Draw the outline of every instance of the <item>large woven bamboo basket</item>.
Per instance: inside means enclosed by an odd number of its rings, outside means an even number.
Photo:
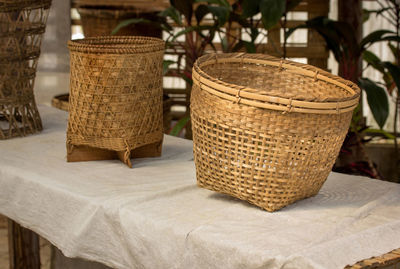
[[[37,62],[40,52],[41,39],[45,29],[49,9],[51,4],[51,0],[0,0],[0,139],[6,139],[35,133],[42,130],[42,125],[40,117],[34,98],[33,89],[36,72]]]
[[[138,18],[146,19],[150,21],[155,20],[157,12],[142,11],[134,8],[108,7],[84,6],[84,7],[77,8],[81,18],[82,26],[85,37],[106,36],[111,35],[112,31],[117,27],[119,23],[127,19]],[[147,23],[145,24],[132,24],[122,28],[115,34],[121,36],[128,36],[132,35],[137,36],[149,36],[161,38],[162,32],[161,28],[155,26]]]
[[[359,88],[352,83],[311,66],[278,59],[270,56],[257,54],[211,54],[199,58],[193,68],[193,84],[191,100],[191,113],[197,181],[199,186],[219,192],[228,194],[251,203],[269,211],[275,211],[300,199],[316,195],[329,174],[341,147],[349,126],[353,109],[357,106],[360,93]]]
[[[70,79],[69,112],[67,135],[67,153],[71,153],[75,146],[86,146],[124,153],[123,160],[131,168],[130,155],[132,150],[148,144],[161,143],[163,138],[162,101],[162,66],[164,47],[164,42],[160,39],[148,37],[97,37],[71,41],[67,44],[70,50],[70,65],[71,70]]]

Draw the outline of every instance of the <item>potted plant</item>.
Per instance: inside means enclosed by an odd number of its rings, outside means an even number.
[[[287,36],[300,28],[308,28],[316,30],[325,40],[327,45],[342,68],[340,70],[341,76],[357,83],[367,96],[367,101],[373,116],[380,129],[368,128],[363,121],[360,108],[355,112],[349,132],[341,151],[341,155],[335,169],[342,172],[351,172],[381,179],[381,174],[377,170],[369,152],[366,148],[366,134],[379,134],[394,141],[391,149],[393,157],[391,157],[394,174],[383,177],[400,182],[400,155],[397,143],[397,120],[399,113],[399,96],[400,82],[399,49],[400,35],[399,37],[400,13],[399,3],[394,0],[390,0],[384,3],[379,2],[382,8],[367,12],[367,15],[375,14],[387,18],[396,27],[397,31],[393,31],[386,29],[377,30],[367,35],[359,43],[354,36],[352,26],[345,22],[332,20],[326,17],[320,17],[309,20],[305,23],[288,31]],[[389,106],[386,90],[390,95],[397,91],[394,131],[393,135],[384,131],[383,127],[388,116]],[[368,49],[376,42],[387,42],[394,56],[394,62],[383,61]],[[377,82],[362,76],[362,72],[358,72],[357,66],[362,58],[367,64],[381,73],[384,83]]]
[[[195,61],[206,52],[232,52],[243,51],[251,53],[257,52],[261,43],[256,40],[266,40],[266,31],[260,31],[260,27],[267,31],[280,22],[282,27],[286,27],[286,18],[285,14],[297,6],[301,0],[288,0],[284,1],[278,0],[239,0],[235,1],[219,0],[171,0],[169,7],[159,14],[159,24],[166,34],[166,49],[172,51],[179,56],[177,61],[165,61],[164,66],[167,73],[183,78],[186,82],[186,101],[187,107],[185,115],[179,120],[171,130],[171,134],[177,135],[185,128],[187,138],[191,137],[189,110],[190,91],[192,83],[192,68]],[[119,24],[114,32],[131,24],[140,23],[154,23],[143,19],[133,18]],[[237,25],[246,31],[249,39],[244,39],[241,34],[237,32]],[[216,37],[221,41],[221,47],[216,47],[213,41]],[[177,63],[178,69],[167,71],[169,66]],[[256,14],[261,14],[260,19],[253,19]],[[287,53],[284,48],[282,57]],[[280,44],[271,45],[277,48]],[[180,31],[175,31],[176,27],[180,28]],[[185,64],[181,64],[184,58]]]

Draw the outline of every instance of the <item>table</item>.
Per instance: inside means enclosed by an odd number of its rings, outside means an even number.
[[[40,134],[0,142],[0,213],[43,236],[60,249],[67,257],[78,257],[99,262],[115,268],[340,268],[364,259],[386,253],[400,246],[400,185],[362,177],[332,173],[318,195],[291,205],[277,212],[270,213],[244,202],[225,195],[198,188],[196,184],[191,141],[165,136],[162,157],[133,160],[133,169],[128,168],[116,160],[74,163],[66,163],[65,134],[68,113],[44,106],[39,106],[44,126],[44,131]]]

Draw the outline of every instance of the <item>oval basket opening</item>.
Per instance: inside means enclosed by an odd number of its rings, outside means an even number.
[[[135,36],[103,36],[99,37],[91,37],[83,39],[72,40],[68,42],[68,46],[71,51],[85,52],[100,53],[113,53],[117,54],[134,53],[143,53],[164,50],[165,42],[158,38],[151,37]]]
[[[347,81],[315,67],[308,65],[280,59],[266,55],[248,54],[225,54],[221,55],[210,55],[200,60],[197,66],[198,70],[207,78],[234,88],[241,88],[241,90],[250,92],[262,95],[313,102],[335,102],[349,100],[354,98],[358,98],[359,90],[357,86]]]

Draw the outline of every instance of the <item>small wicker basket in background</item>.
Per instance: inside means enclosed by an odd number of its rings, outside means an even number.
[[[121,160],[131,167],[131,151],[142,146],[153,144],[160,148],[163,139],[162,102],[162,65],[164,49],[164,42],[160,39],[148,37],[97,37],[71,41],[68,44],[70,51],[71,72],[70,83],[69,117],[67,133],[67,160],[74,150],[74,146],[86,146],[118,152]]]
[[[97,6],[116,7],[129,8],[134,7],[140,10],[148,12],[159,11],[164,9],[170,6],[169,0],[72,0],[73,3],[78,6]]]
[[[139,18],[145,19],[151,21],[155,20],[157,16],[157,12],[143,11],[134,8],[108,7],[84,6],[77,9],[81,17],[82,27],[85,37],[106,36],[110,35],[120,22],[128,19]],[[144,24],[132,24],[122,28],[115,34],[121,36],[148,36],[161,38],[162,34],[162,29],[148,23]]]
[[[42,123],[35,103],[33,89],[36,72],[37,62],[40,55],[40,49],[42,37],[44,32],[51,3],[51,0],[1,0],[0,3],[0,139],[4,139],[36,133],[42,130]]]
[[[191,113],[197,181],[199,186],[230,195],[249,202],[269,211],[275,211],[300,199],[316,195],[329,174],[341,147],[349,126],[353,109],[357,106],[360,93],[359,88],[352,83],[311,66],[278,59],[270,56],[257,54],[211,54],[199,58],[193,68],[193,84],[191,100]]]

